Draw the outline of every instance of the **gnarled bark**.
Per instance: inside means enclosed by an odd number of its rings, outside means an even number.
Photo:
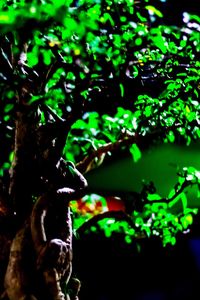
[[[26,221],[24,226],[18,231],[12,243],[10,252],[9,261],[5,277],[5,284],[6,294],[10,300],[22,300],[26,299],[33,300],[41,300],[45,298],[55,300],[74,299],[78,299],[77,296],[80,285],[77,280],[72,280],[77,283],[74,286],[74,290],[69,294],[65,295],[62,290],[62,284],[68,285],[72,272],[72,230],[71,217],[69,205],[69,201],[73,199],[77,199],[83,195],[87,183],[85,179],[75,168],[71,163],[68,171],[66,163],[65,178],[69,177],[69,181],[72,188],[63,187],[56,189],[51,189],[38,198],[33,208],[30,218]]]

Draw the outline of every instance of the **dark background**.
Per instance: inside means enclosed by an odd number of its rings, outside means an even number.
[[[176,0],[162,0],[164,1],[158,0],[154,0],[153,2],[155,6],[161,10],[164,16],[164,21],[166,24],[175,25],[181,25],[182,21],[182,16],[183,12],[187,12],[191,14],[194,14],[199,15],[200,13],[200,4],[199,0],[190,0],[186,1]]]
[[[75,269],[79,278],[82,282],[82,286],[80,294],[80,300],[118,300],[122,299],[131,300],[195,300],[200,298],[200,240],[199,235],[179,236],[175,246],[171,246],[163,247],[159,240],[151,239],[144,239],[131,244],[124,243],[123,239],[115,237],[108,239],[98,236],[89,236],[76,244],[76,252]]]

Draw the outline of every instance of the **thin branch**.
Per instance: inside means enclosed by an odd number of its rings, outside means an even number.
[[[99,159],[104,155],[109,152],[113,152],[119,150],[120,148],[129,146],[135,143],[136,143],[142,147],[144,143],[151,139],[151,143],[153,139],[158,137],[163,131],[161,127],[161,130],[156,130],[147,134],[147,135],[143,136],[136,133],[127,133],[126,131],[124,137],[114,142],[110,142],[102,146],[95,150],[84,158],[84,159],[76,164],[77,169],[82,173],[86,173],[92,169],[99,166],[98,161],[97,163],[93,163],[95,159],[96,158],[100,158]],[[168,131],[172,129],[172,128],[171,126],[164,130]],[[173,127],[177,127],[176,125]]]
[[[87,156],[81,161],[76,165],[77,169],[82,173],[86,173],[92,169],[91,163],[95,158],[99,158],[104,154],[109,152],[113,152],[119,149],[123,146],[128,146],[137,141],[135,140],[137,139],[135,135],[127,137],[120,139],[113,143],[108,143],[100,147]]]
[[[191,185],[193,184],[190,182],[186,182],[186,180],[182,185],[180,189],[178,191],[177,189],[175,193],[172,197],[168,198],[164,198],[157,200],[152,200],[148,202],[148,201],[144,204],[151,203],[168,203],[172,201],[178,197],[185,189],[186,188]],[[194,184],[196,184],[196,183],[192,183]]]

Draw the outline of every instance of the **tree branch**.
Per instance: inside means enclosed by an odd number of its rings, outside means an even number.
[[[78,170],[82,173],[86,173],[92,169],[96,167],[96,164],[92,162],[96,159],[94,158],[101,158],[102,155],[107,153],[116,151],[122,147],[123,146],[128,146],[135,142],[136,142],[137,138],[134,134],[133,136],[126,137],[122,139],[120,139],[113,143],[108,143],[100,147],[84,158],[82,161],[78,162],[76,166]]]
[[[84,235],[85,231],[91,227],[97,225],[98,222],[104,219],[109,218],[113,218],[117,221],[126,221],[133,229],[134,225],[133,221],[129,215],[122,211],[106,211],[106,212],[96,215],[84,223],[84,224],[79,227],[77,231],[80,236],[83,235]]]

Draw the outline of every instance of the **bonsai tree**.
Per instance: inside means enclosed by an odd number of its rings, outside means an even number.
[[[72,230],[70,207],[73,213],[73,228],[78,232],[80,237],[89,231],[104,232],[108,238],[114,231],[123,235],[126,242],[130,243],[137,238],[159,236],[164,245],[176,243],[176,234],[186,231],[193,221],[193,216],[198,210],[187,206],[187,189],[193,186],[199,188],[200,172],[190,165],[177,170],[177,183],[165,198],[157,194],[154,182],[145,182],[140,193],[122,193],[110,195],[121,199],[120,210],[109,209],[106,195],[90,190],[83,175],[116,157],[120,153],[124,155],[130,152],[135,164],[142,156],[142,151],[154,144],[175,143],[188,145],[200,138],[199,117],[199,68],[199,34],[200,18],[186,12],[181,26],[166,25],[161,6],[160,10],[149,1],[134,1],[130,0],[112,1],[62,1],[21,1],[0,1],[0,83],[1,87],[0,120],[1,147],[0,166],[1,183],[0,192],[1,252],[0,259],[3,267],[1,271],[1,289],[5,298],[14,299],[41,299],[48,295],[49,299],[77,299],[80,287],[79,280],[71,279],[72,249]],[[179,201],[182,203],[182,210],[174,214],[173,205]],[[38,283],[33,283],[31,279],[37,273]],[[26,263],[31,252],[34,261]]]

